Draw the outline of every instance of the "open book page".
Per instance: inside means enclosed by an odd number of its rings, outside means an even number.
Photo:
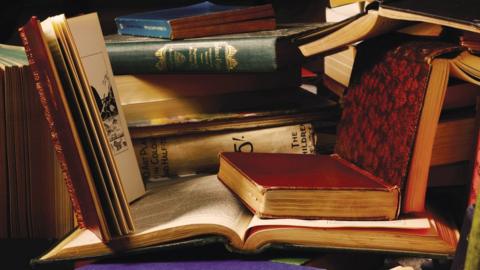
[[[203,176],[188,178],[181,180],[157,182],[149,188],[146,195],[131,205],[131,210],[136,226],[136,233],[123,239],[129,241],[128,245],[139,247],[147,244],[157,244],[190,236],[206,234],[223,233],[232,237],[236,237],[237,245],[241,245],[252,215],[230,192],[218,179],[216,175]],[[65,251],[70,250],[77,251],[83,247],[94,248],[98,251],[108,248],[96,236],[87,230],[80,232],[61,248]],[[120,245],[120,248],[128,248],[122,245],[122,239],[112,240],[112,245]]]
[[[209,175],[205,176],[188,178],[181,180],[157,182],[158,184],[152,186],[144,197],[131,205],[132,213],[139,233],[146,233],[171,228],[189,225],[194,225],[209,224],[223,226],[235,231],[242,239],[252,215],[230,192],[218,179],[216,175]]]
[[[145,191],[142,179],[136,161],[133,147],[130,136],[120,103],[110,63],[104,42],[97,14],[93,13],[68,19],[67,22],[75,43],[83,65],[91,88],[107,133],[109,144],[114,157],[123,187],[128,201],[131,202],[143,195]]]
[[[300,227],[323,228],[379,228],[402,229],[425,229],[430,228],[429,218],[421,217],[401,218],[396,220],[382,221],[358,221],[336,220],[312,220],[290,219],[261,219],[255,215],[249,225],[249,229],[258,226],[295,226]]]
[[[465,51],[450,61],[450,72],[452,76],[473,84],[480,85],[480,69],[476,67],[478,67],[480,63],[480,57],[473,55],[466,51]]]

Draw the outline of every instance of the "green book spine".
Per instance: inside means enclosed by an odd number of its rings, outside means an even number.
[[[113,70],[115,75],[126,74],[144,74],[178,72],[218,72],[222,73],[235,72],[268,72],[278,70],[282,64],[279,60],[279,50],[285,51],[274,36],[244,39],[204,40],[169,42],[164,40],[154,41],[124,42],[107,42],[107,47]],[[293,54],[293,57],[287,56],[290,62],[296,61],[296,49],[287,49],[287,54]]]

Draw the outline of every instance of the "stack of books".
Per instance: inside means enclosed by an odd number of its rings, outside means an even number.
[[[253,9],[272,9],[271,5],[243,8],[229,6],[230,13],[221,12],[203,13],[204,3],[188,7],[124,16],[116,19],[119,33],[129,33],[106,36],[105,40],[119,92],[119,96],[134,143],[137,157],[144,180],[157,180],[184,175],[217,171],[219,164],[218,154],[222,151],[314,154],[319,137],[315,137],[321,130],[334,129],[338,115],[334,102],[301,89],[300,55],[295,40],[303,34],[325,28],[323,24],[314,23],[283,26],[267,31],[260,27],[250,28],[252,32],[175,40],[171,40],[171,34],[147,34],[163,38],[145,37],[146,33],[133,27],[128,31],[126,23],[130,21],[140,24],[144,21],[154,24],[166,23],[176,26],[178,21],[190,21],[196,25],[207,21],[205,16],[210,16],[209,22],[222,14],[222,20],[229,20],[233,12],[245,15]],[[316,149],[329,149],[333,145],[332,140],[321,140]],[[227,9],[227,7],[208,4],[217,9]],[[145,24],[142,29],[150,28]]]
[[[400,0],[386,3],[340,22],[311,28],[300,27],[240,34],[173,41],[121,36],[110,37],[105,48],[97,16],[91,14],[68,19],[58,15],[40,23],[35,17],[19,30],[65,181],[71,196],[79,227],[36,262],[91,258],[151,250],[169,250],[186,246],[205,246],[222,243],[235,252],[254,253],[267,249],[296,249],[327,248],[450,257],[454,254],[459,238],[458,230],[445,213],[427,205],[425,199],[431,165],[457,162],[451,158],[459,153],[454,147],[443,154],[434,154],[441,127],[440,117],[443,111],[460,109],[462,116],[469,99],[454,95],[449,100],[447,88],[454,87],[453,78],[478,85],[479,64],[474,34],[462,39],[468,49],[442,35],[428,38],[413,34],[416,30],[394,32],[412,20],[478,33],[477,29],[464,21],[467,16],[457,17],[431,10],[432,6],[418,6],[410,0]],[[336,113],[334,103],[298,89],[299,79],[282,91],[285,82],[299,77],[301,54],[306,57],[333,52],[360,41],[355,47],[355,55],[339,121],[333,154],[301,155],[314,152],[315,146],[307,139],[313,135],[309,121],[327,122]],[[198,163],[191,156],[201,154],[190,150],[196,142],[221,152],[218,174],[185,177],[170,181],[146,181],[144,186],[141,175],[148,180],[217,168],[210,159],[200,169],[171,164],[169,154],[178,146],[178,162]],[[289,151],[270,142],[292,123],[298,127],[287,131]],[[248,138],[250,132],[268,137],[269,145],[256,152],[257,145]],[[175,31],[170,17],[166,22],[147,26],[144,31]],[[255,81],[247,91],[240,83],[265,76],[275,80],[266,79],[267,87],[260,89]],[[473,122],[470,145],[474,144],[478,129]],[[224,137],[232,140],[231,149],[224,151]],[[478,235],[478,221],[473,218],[472,235]],[[434,1],[437,9],[449,7],[447,2]],[[141,19],[135,14],[137,24],[151,22],[151,17]],[[465,161],[470,153],[461,153],[456,159]],[[188,83],[194,79],[202,82],[201,88]],[[471,184],[471,197],[477,197],[475,184]],[[163,167],[147,167],[154,162],[163,163]],[[129,25],[118,18],[121,30]],[[170,82],[166,89],[162,82]],[[185,95],[177,96],[177,90]]]

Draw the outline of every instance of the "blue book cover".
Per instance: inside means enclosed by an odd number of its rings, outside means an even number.
[[[126,15],[115,18],[117,29],[119,34],[155,37],[174,39],[201,36],[201,32],[206,30],[210,32],[217,30],[214,28],[208,30],[208,26],[219,25],[223,26],[237,22],[245,23],[245,21],[262,22],[266,18],[271,18],[274,14],[271,4],[255,6],[221,5],[207,1],[196,4],[187,6]]]
[[[276,262],[255,260],[219,260],[215,261],[189,261],[167,262],[141,262],[137,263],[131,262],[127,263],[123,262],[113,263],[99,263],[89,264],[76,269],[78,270],[128,270],[132,269],[145,270],[221,270],[248,270],[252,269],[263,270],[320,270],[322,269],[306,266],[288,264]]]

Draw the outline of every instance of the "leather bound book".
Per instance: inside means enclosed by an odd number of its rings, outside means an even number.
[[[400,191],[398,185],[392,185],[373,175],[336,155],[307,155],[301,158],[295,154],[249,153],[232,152],[220,154],[220,170],[217,176],[234,192],[242,189],[241,193],[237,192],[238,196],[254,213],[263,218],[281,217],[312,219],[319,217],[333,219],[393,219],[398,215]]]
[[[119,34],[156,37],[175,39],[191,38],[234,33],[249,32],[275,29],[276,25],[273,8],[271,4],[260,5],[256,6],[243,6],[221,5],[207,1],[193,5],[133,14],[117,17],[115,20]]]
[[[79,135],[74,125],[68,123],[72,120],[64,101],[65,97],[62,86],[59,81],[59,76],[53,67],[53,60],[49,50],[43,37],[41,27],[36,17],[32,17],[29,22],[19,29],[20,37],[25,49],[32,72],[36,89],[38,93],[45,117],[49,126],[52,140],[70,196],[78,224],[81,227],[87,228],[100,237],[108,240],[110,237],[105,227],[105,218],[100,210],[98,195],[89,184],[92,182],[90,172],[86,163],[86,157],[79,143]]]
[[[235,153],[225,153],[220,156],[221,162],[218,177],[256,213],[262,216],[278,217],[289,216],[301,216],[309,218],[395,219],[401,203],[403,212],[424,212],[426,187],[433,143],[448,80],[449,60],[435,58],[445,53],[458,51],[458,46],[443,42],[424,39],[409,39],[404,35],[389,35],[391,36],[368,40],[358,45],[357,58],[353,68],[352,80],[344,98],[344,109],[338,126],[335,156],[313,158],[306,156],[288,157],[279,153],[268,157],[258,155]],[[328,209],[319,209],[302,203],[319,199],[331,191]],[[375,197],[386,195],[381,192],[391,192],[389,200],[396,199],[395,203],[387,202],[381,207],[375,208],[379,203]],[[371,188],[379,183],[385,188],[381,191],[367,196],[358,190],[382,190]],[[269,195],[270,189],[283,190],[282,196]],[[337,199],[336,190],[344,190],[346,199]],[[311,185],[299,188],[306,178]],[[355,196],[355,202],[349,202],[348,196]],[[304,167],[305,162],[312,168],[308,170]],[[309,212],[310,208],[315,209],[315,214]],[[362,181],[351,179],[362,177]],[[265,188],[265,182],[269,186],[274,188]],[[301,190],[311,190],[307,194]],[[383,207],[390,208],[385,213]],[[329,169],[334,172],[322,172]],[[342,162],[342,166],[334,162]],[[402,196],[397,195],[399,189]]]

